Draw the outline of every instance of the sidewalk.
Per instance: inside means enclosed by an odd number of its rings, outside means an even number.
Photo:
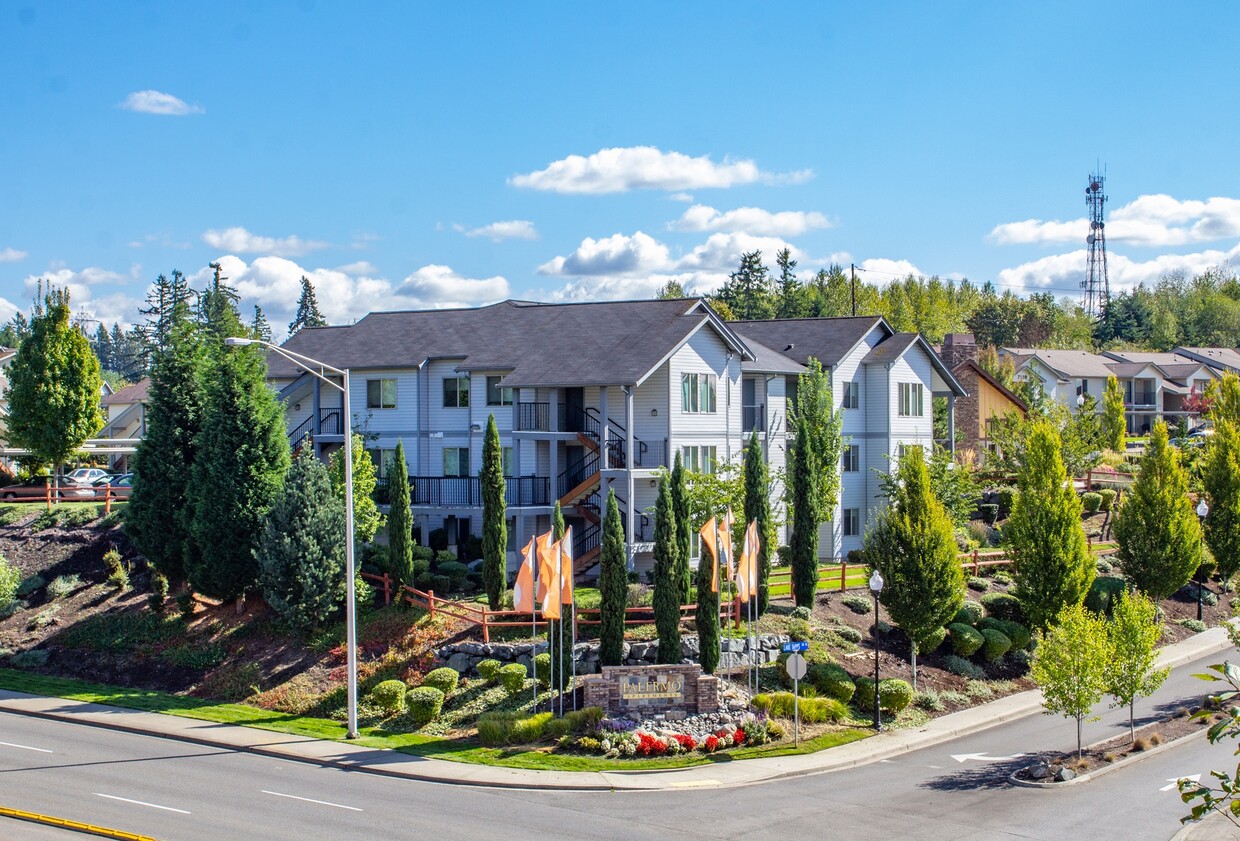
[[[515,769],[412,756],[389,750],[356,746],[344,741],[326,741],[256,729],[121,708],[0,690],[0,707],[2,711],[179,740],[226,749],[431,782],[495,787],[564,790],[664,790],[703,787],[733,787],[851,768],[974,733],[1041,711],[1040,692],[1028,691],[935,719],[918,729],[892,731],[817,753],[706,764],[689,768],[661,771],[567,772]],[[1161,650],[1158,665],[1174,667],[1231,647],[1223,628],[1214,628]]]

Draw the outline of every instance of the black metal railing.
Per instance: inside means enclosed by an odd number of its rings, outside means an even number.
[[[765,432],[766,428],[766,416],[764,403],[755,405],[742,405],[742,431],[749,432],[756,430],[760,432]]]
[[[290,444],[296,446],[308,435],[313,433],[312,425],[314,420],[313,416],[307,418],[289,433]]]
[[[319,410],[319,433],[326,435],[343,435],[343,422],[342,409],[338,407],[325,408],[321,407]]]
[[[506,505],[513,507],[545,506],[554,503],[551,498],[549,477],[529,476],[522,477],[506,477]]]
[[[579,530],[574,528],[573,543],[574,559],[584,557],[587,553],[600,547],[602,532],[600,525],[592,524]],[[579,573],[582,570],[574,570]]]
[[[551,431],[551,404],[547,402],[518,402],[517,407],[517,431]]]
[[[597,475],[600,468],[600,453],[590,453],[579,462],[570,466],[557,477],[557,497],[562,498],[570,491],[592,476]]]
[[[481,484],[479,477],[424,477],[410,476],[410,505],[482,508]],[[505,477],[505,504],[509,507],[547,506],[553,503],[551,496],[551,481],[548,476]],[[390,480],[386,478],[377,479],[374,497],[377,504],[390,504]]]
[[[635,451],[631,466],[635,468],[650,469],[668,466],[668,440],[649,442],[634,438]],[[608,458],[607,467],[614,469],[624,469],[629,466],[626,438],[610,431],[606,448]]]
[[[640,514],[636,518],[634,524],[634,536],[630,538],[630,542],[644,543],[654,541],[654,527],[653,518],[648,515]],[[627,517],[625,517],[625,530],[628,531],[627,526]]]

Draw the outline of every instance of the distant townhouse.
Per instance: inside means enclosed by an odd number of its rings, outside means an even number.
[[[102,405],[106,420],[98,438],[134,440],[144,438],[146,431],[146,408],[149,398],[149,390],[151,383],[149,377],[144,377],[137,382],[123,387],[102,397]],[[115,471],[128,471],[131,467],[132,455],[128,453],[113,453],[109,455],[111,469]]]
[[[990,435],[994,423],[1012,413],[1027,418],[1028,408],[1021,398],[1006,387],[980,365],[978,349],[974,335],[970,333],[946,335],[939,354],[968,395],[955,401],[957,440],[960,449],[971,451],[980,464],[992,449]]]

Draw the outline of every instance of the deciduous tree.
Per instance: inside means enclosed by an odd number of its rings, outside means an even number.
[[[1082,724],[1107,690],[1107,665],[1111,650],[1105,620],[1078,604],[1070,604],[1055,617],[1054,624],[1045,634],[1039,633],[1030,675],[1043,691],[1043,705],[1048,713],[1076,719],[1078,758],[1082,755]]]
[[[1162,624],[1155,604],[1140,593],[1121,594],[1119,601],[1114,604],[1108,629],[1110,648],[1106,671],[1106,692],[1114,698],[1114,706],[1128,706],[1130,722],[1130,737],[1135,741],[1134,707],[1136,699],[1152,695],[1167,678],[1170,669],[1155,667],[1157,645],[1162,635]]]
[[[1209,512],[1204,524],[1204,536],[1216,563],[1219,576],[1225,582],[1229,581],[1240,568],[1240,429],[1234,421],[1221,418],[1215,421],[1215,434],[1207,440],[1202,476],[1204,489],[1209,501]]]

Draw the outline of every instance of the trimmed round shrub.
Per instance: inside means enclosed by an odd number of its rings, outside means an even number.
[[[1012,650],[1020,650],[1027,647],[1032,637],[1031,631],[1022,624],[1008,620],[1000,620],[992,617],[988,617],[979,622],[978,629],[990,628],[998,631],[1010,639]]]
[[[452,580],[449,576],[441,574],[436,574],[431,576],[432,587],[436,592],[445,596],[452,591]]]
[[[869,614],[873,610],[870,599],[863,596],[855,595],[850,595],[841,599],[841,603],[850,610],[855,613],[861,615]]]
[[[435,720],[441,713],[445,697],[443,692],[433,687],[421,686],[408,691],[404,698],[408,712],[416,727],[421,727]]]
[[[952,674],[971,679],[981,679],[986,677],[984,670],[974,663],[962,657],[954,655],[948,655],[943,658],[942,664],[944,669]]]
[[[791,619],[796,619],[808,621],[811,617],[811,611],[809,607],[803,606],[800,606],[793,608],[789,615]]]
[[[1086,608],[1095,613],[1110,617],[1113,609],[1122,594],[1126,592],[1128,587],[1127,582],[1122,578],[1114,576],[1097,576],[1092,583],[1083,603]]]
[[[947,627],[951,637],[953,653],[958,656],[963,657],[971,656],[981,648],[985,641],[981,633],[972,627],[964,624],[955,623]]]
[[[1013,578],[1011,574],[1003,570],[998,570],[992,576],[993,580],[996,584],[1009,585],[1013,584]]]
[[[855,684],[850,675],[841,667],[835,664],[813,664],[808,667],[807,671],[806,682],[812,685],[822,696],[834,699],[846,704],[850,702],[855,692]]]
[[[1005,517],[1010,513],[1013,506],[1016,494],[1016,489],[1009,486],[997,488],[996,493],[1000,516]]]
[[[1113,510],[1117,496],[1117,490],[1110,488],[1099,490],[1098,493],[1101,499],[1100,506],[1100,510],[1105,512]]]
[[[1100,558],[1096,560],[1095,566],[1097,573],[1104,575],[1111,573],[1114,568],[1110,562],[1104,559]]]
[[[392,713],[399,711],[404,705],[407,690],[405,684],[401,680],[392,679],[380,682],[371,690],[370,695],[372,703],[387,712]]]
[[[1023,609],[1018,598],[1008,593],[996,593],[987,593],[979,599],[987,615],[997,618],[1020,622],[1024,619]]]
[[[931,654],[938,650],[945,641],[948,635],[948,630],[944,627],[936,629],[925,637],[925,638],[918,640],[918,649],[920,653]]]
[[[422,682],[422,686],[428,686],[438,689],[446,696],[450,694],[456,689],[459,682],[459,674],[455,669],[448,667],[442,667],[433,670],[425,675]]]
[[[526,667],[518,662],[503,666],[499,671],[499,681],[509,695],[515,695],[521,693],[524,688],[527,672]]]
[[[911,685],[902,679],[889,678],[881,681],[879,685],[880,707],[893,714],[897,714],[904,710],[912,703],[915,693]]]
[[[831,629],[836,635],[849,642],[856,644],[860,643],[863,638],[862,632],[849,626],[838,626]]]
[[[415,576],[413,586],[417,589],[425,592],[434,588],[434,576],[428,572],[423,572]]]
[[[982,618],[984,612],[982,606],[977,602],[966,600],[958,611],[950,624],[962,624],[971,626],[976,625],[978,621]]]
[[[1093,492],[1088,492],[1081,495],[1081,500],[1084,512],[1087,514],[1093,514],[1098,512],[1102,504],[1102,498],[1101,494]]]
[[[453,591],[459,591],[464,589],[467,581],[469,572],[468,567],[464,564],[454,560],[439,563],[436,571],[439,575],[448,577],[450,581],[450,586]]]
[[[503,664],[499,661],[494,659],[486,659],[479,662],[476,668],[480,677],[488,684],[493,684],[498,680],[500,670]]]
[[[999,659],[1012,648],[1012,640],[999,630],[992,628],[985,628],[978,631],[984,637],[984,643],[981,649],[982,656],[986,661],[991,662]]]
[[[978,508],[982,520],[988,525],[992,525],[997,521],[999,514],[999,504],[980,504]]]
[[[874,701],[875,683],[873,679],[868,677],[860,677],[855,682],[855,691],[852,700],[853,707],[860,711],[872,711],[874,707]]]
[[[551,655],[546,651],[535,656],[534,661],[535,676],[541,688],[545,688],[550,687],[552,681],[551,670],[552,662]]]
[[[978,592],[984,592],[990,589],[990,582],[985,578],[978,576],[970,576],[967,581],[967,585],[968,589]]]

